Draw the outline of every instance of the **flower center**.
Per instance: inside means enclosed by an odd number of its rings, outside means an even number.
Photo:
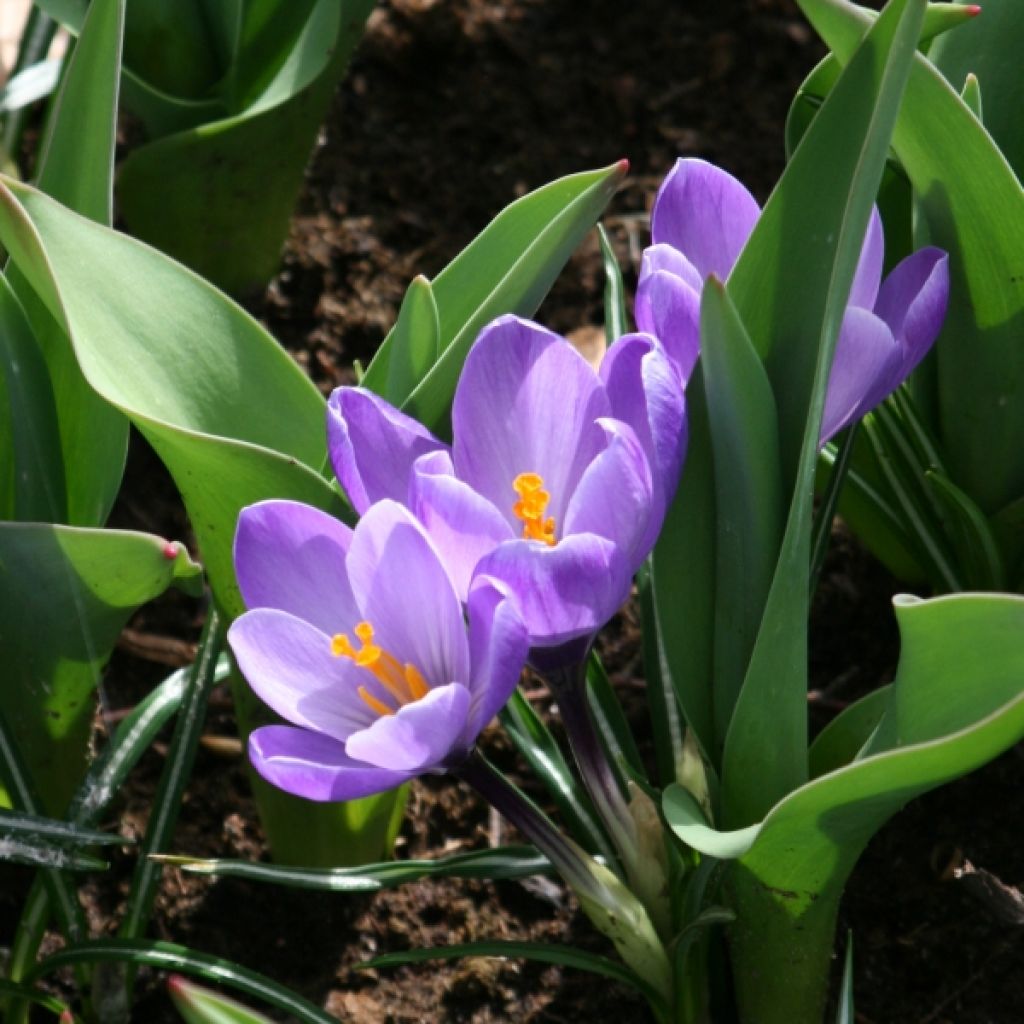
[[[347,634],[335,634],[330,641],[332,654],[353,660],[358,667],[368,670],[396,702],[398,707],[418,700],[429,692],[429,687],[418,669],[411,664],[401,664],[395,657],[373,642],[374,628],[369,622],[362,621],[355,626],[353,631],[361,646],[356,650]],[[379,715],[393,715],[397,709],[369,692],[365,686],[358,686],[358,693],[365,703]]]
[[[544,518],[544,513],[550,501],[550,495],[543,487],[543,478],[537,473],[528,472],[519,474],[513,481],[512,487],[520,499],[513,504],[513,514],[523,522],[523,535],[525,539],[538,540],[550,546],[555,546],[555,519],[551,517]]]

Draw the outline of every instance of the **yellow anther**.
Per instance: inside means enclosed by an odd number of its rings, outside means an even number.
[[[555,518],[543,516],[550,501],[550,495],[543,487],[543,478],[537,473],[528,472],[519,474],[513,481],[512,486],[519,499],[513,505],[513,514],[523,522],[523,538],[537,540],[552,546],[556,543],[555,536]]]
[[[331,651],[335,656],[346,657],[371,673],[400,706],[421,699],[431,689],[417,667],[410,664],[403,665],[391,654],[372,642],[375,631],[369,622],[361,621],[352,629],[361,646],[357,649],[346,634],[336,634],[331,639]],[[364,702],[380,715],[393,714],[395,710],[373,695],[361,685],[357,690]]]

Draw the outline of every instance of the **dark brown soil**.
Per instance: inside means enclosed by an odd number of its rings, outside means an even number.
[[[325,391],[352,378],[352,360],[367,360],[392,323],[407,282],[417,273],[436,274],[508,201],[558,176],[629,157],[632,173],[604,220],[630,278],[647,236],[646,214],[661,177],[678,155],[701,155],[737,173],[763,200],[782,168],[782,126],[789,98],[822,52],[790,0],[728,0],[719,4],[545,0],[391,0],[376,12],[348,79],[340,91],[309,171],[279,276],[251,306]],[[199,880],[168,869],[156,908],[151,935],[225,957],[284,982],[352,1024],[416,1022],[591,1022],[648,1020],[645,1008],[631,993],[585,975],[529,963],[474,960],[374,972],[353,969],[375,953],[488,938],[526,938],[606,950],[558,886],[430,881],[371,896],[325,896],[225,880]],[[840,934],[855,933],[857,1019],[865,1024],[1011,1024],[1024,1019],[1022,934],[938,874],[954,848],[1010,883],[1024,881],[1024,859],[1015,820],[1024,765],[1013,751],[981,773],[915,803],[876,837],[854,875],[842,911]],[[898,646],[888,602],[896,584],[842,532],[828,560],[812,622],[812,724],[818,729],[851,699],[893,676]],[[240,756],[203,749],[183,805],[173,850],[209,856],[259,858],[266,853]],[[172,596],[137,615],[132,628],[144,638],[116,653],[104,685],[107,713],[131,705],[169,670],[167,666],[197,635],[204,608]],[[497,824],[474,796],[449,779],[416,783],[397,855],[436,856],[493,842]],[[188,528],[171,484],[151,453],[136,439],[115,523],[187,539]],[[538,317],[562,333],[602,323],[600,259],[591,238],[572,259]],[[115,932],[135,857],[128,849],[114,854],[112,870],[85,885],[84,898],[96,935]],[[163,759],[156,750],[148,754],[108,824],[130,834],[142,832]],[[635,629],[628,615],[618,624],[612,670],[631,716],[643,728]],[[156,976],[143,972],[134,1021],[145,1024],[178,1022]],[[232,735],[230,699],[217,692],[206,727],[212,736]],[[16,891],[0,898],[0,943],[9,943],[17,911]],[[515,760],[495,728],[486,738],[492,753],[515,774]],[[146,644],[144,636],[169,637],[172,644]]]

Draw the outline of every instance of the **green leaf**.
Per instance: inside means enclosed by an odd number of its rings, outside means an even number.
[[[754,1017],[770,1022],[794,1019],[791,998],[780,985],[794,986],[794,969],[810,991],[824,983],[839,894],[866,841],[908,800],[982,765],[1024,737],[1024,598],[1012,595],[952,595],[927,601],[904,597],[895,604],[903,644],[896,678],[885,713],[864,756],[807,784],[781,800],[760,823],[739,833],[716,833],[694,814],[693,799],[680,787],[670,787],[663,806],[671,828],[685,842],[710,855],[738,857],[727,886],[739,923],[731,938],[740,991],[767,999],[756,978],[767,984],[779,1010]],[[773,988],[769,981],[784,961],[792,967]]]
[[[720,754],[755,642],[779,551],[784,511],[775,403],[765,370],[723,285],[713,275],[704,286],[701,303],[701,353],[714,463],[716,527],[714,674],[715,753]]]
[[[596,651],[592,649],[586,666],[586,682],[587,698],[594,724],[610,762],[616,771],[620,784],[631,778],[647,783],[646,774],[640,753],[621,705],[602,662]]]
[[[84,216],[107,226],[112,222],[112,188],[124,7],[124,0],[98,0],[90,5],[53,106],[35,170],[39,188]],[[63,481],[59,479],[50,453],[34,472],[46,472],[46,487],[56,499],[61,489],[66,491],[66,506],[45,519],[87,526],[104,524],[121,481],[127,445],[128,426],[123,416],[98,397],[83,377],[64,332],[38,307],[38,303],[17,267],[8,279],[27,313],[47,364],[60,436]]]
[[[119,835],[82,829],[61,821],[0,809],[0,860],[61,870],[103,870],[107,866],[104,861],[75,849],[80,846],[122,844],[127,841]]]
[[[508,846],[452,855],[434,860],[391,861],[348,868],[327,869],[287,867],[236,860],[191,858],[187,856],[152,855],[153,860],[176,866],[191,873],[238,878],[288,887],[334,892],[375,891],[390,888],[429,877],[466,878],[497,880],[507,880],[551,873],[552,867],[549,861],[532,846]]]
[[[896,1],[888,6],[845,69],[808,131],[769,200],[729,279],[728,290],[756,348],[763,354],[779,412],[779,446],[784,486],[792,495],[781,551],[746,677],[726,737],[722,774],[723,822],[728,828],[760,820],[772,805],[806,780],[806,690],[811,512],[819,429],[832,356],[923,16],[924,0]],[[821,167],[830,168],[830,188],[819,188]],[[802,0],[806,13],[813,19],[811,0]],[[819,0],[825,7],[841,0]]]
[[[620,337],[628,332],[628,313],[622,272],[604,226],[599,223],[597,228],[602,256],[602,261],[605,277],[604,302],[606,343],[610,346]]]
[[[264,498],[294,498],[338,514],[345,512],[339,495],[319,474],[326,461],[323,397],[269,334],[233,302],[180,265],[135,240],[82,219],[28,186],[8,181],[9,188],[0,188],[0,238],[30,285],[70,339],[86,380],[104,399],[127,414],[164,460],[185,500],[218,603],[231,617],[243,611],[234,578],[231,549],[239,509]]]
[[[167,989],[179,1013],[187,1024],[272,1024],[270,1019],[247,1008],[236,1001],[194,984],[179,976],[172,976],[167,983]]]
[[[359,965],[363,970],[398,966],[438,959],[456,959],[473,956],[496,958],[522,958],[586,971],[626,985],[640,992],[656,1007],[662,1002],[655,990],[622,964],[609,958],[571,947],[526,942],[493,940],[451,945],[444,947],[417,949],[382,955]]]
[[[184,973],[231,987],[247,996],[259,999],[278,1010],[291,1015],[303,1024],[338,1024],[335,1019],[299,995],[262,975],[226,960],[166,942],[134,940],[96,940],[80,943],[50,955],[34,968],[27,980],[31,982],[68,966],[91,963],[131,964]]]
[[[988,514],[1024,493],[1024,455],[1019,442],[1024,433],[1024,346],[1020,342],[1024,321],[1024,277],[1011,269],[1018,264],[1020,239],[1024,233],[1024,190],[990,136],[959,97],[928,61],[917,55],[908,83],[906,97],[893,137],[893,146],[918,196],[920,218],[929,242],[950,252],[951,288],[945,326],[936,344],[939,433],[945,441],[950,477]],[[856,5],[836,2],[834,12],[817,27],[841,61],[846,60],[870,17]],[[987,97],[992,94],[982,78]]]
[[[856,1019],[853,990],[853,937],[852,932],[848,932],[842,982],[838,1000],[836,1024],[855,1024]]]
[[[393,338],[388,364],[387,382],[384,397],[392,403],[400,402],[413,391],[440,356],[440,324],[437,303],[429,280],[420,274],[411,282],[404,298],[392,332]]]
[[[482,327],[502,313],[532,316],[570,255],[595,222],[627,172],[624,161],[601,170],[580,173],[559,179],[516,201],[500,213],[431,283],[440,321],[440,359],[401,404],[404,411],[432,429],[444,431],[455,385],[467,352]],[[382,395],[386,390],[394,331],[388,335],[366,372],[362,385]]]
[[[883,716],[891,698],[891,685],[886,685],[870,692],[846,708],[822,730],[811,745],[808,756],[810,777],[813,779],[851,763],[863,749]]]
[[[36,1004],[48,1010],[55,1015],[60,1015],[69,1011],[65,1003],[49,994],[4,978],[0,978],[0,996],[16,997]]]
[[[121,212],[132,233],[183,262],[220,287],[235,294],[262,287],[276,272],[290,217],[302,183],[305,166],[337,83],[357,44],[375,0],[317,0],[312,4],[279,5],[293,24],[301,13],[300,30],[273,77],[245,108],[228,117],[200,124],[155,140],[132,151],[121,165],[117,188]],[[280,17],[265,25],[246,24],[255,34],[243,42],[259,65],[266,40],[275,51],[280,45]],[[248,90],[249,71],[237,68],[228,87]]]
[[[84,773],[86,748],[93,712],[93,690],[121,629],[138,606],[162,593],[172,583],[188,586],[199,579],[199,568],[180,545],[169,546],[159,538],[139,533],[33,524],[0,523],[0,646],[4,651],[6,684],[0,692],[0,711],[15,734],[46,812],[60,815]]]
[[[0,273],[0,519],[9,520],[58,522],[65,519],[67,504],[57,411],[48,370],[21,305],[5,277]]]

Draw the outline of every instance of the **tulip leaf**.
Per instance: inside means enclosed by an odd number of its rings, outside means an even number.
[[[7,682],[0,695],[0,710],[15,736],[46,813],[61,814],[82,775],[93,708],[92,690],[122,628],[136,607],[162,593],[172,582],[188,588],[200,582],[199,568],[181,547],[141,533],[67,527],[45,524],[0,523],[0,646],[4,648]]]
[[[950,86],[926,59],[917,55],[909,80],[906,99],[892,139],[894,148],[914,188],[928,241],[950,252],[951,283],[947,318],[936,345],[939,432],[946,446],[950,477],[988,514],[1024,492],[1024,461],[1019,440],[1024,434],[1024,346],[1020,342],[1024,321],[1024,277],[1013,270],[1019,261],[1020,238],[1024,235],[1024,189],[987,131]],[[858,6],[837,0],[803,0],[809,17],[813,6],[830,8],[816,27],[841,62],[846,61],[871,18]],[[1015,117],[1019,105],[1007,96],[1007,115]],[[1010,61],[1016,57],[1012,44],[1004,51]]]
[[[891,699],[891,685],[886,685],[870,692],[846,708],[820,732],[812,744],[808,753],[810,777],[813,779],[851,763],[868,742],[882,718]]]
[[[481,328],[497,316],[509,312],[531,317],[575,248],[592,227],[624,177],[628,166],[622,162],[600,170],[580,173],[559,179],[517,200],[500,213],[431,283],[440,323],[440,358],[401,404],[404,411],[435,431],[445,431],[454,388],[466,355]],[[363,377],[362,385],[382,395],[386,389],[395,330],[391,330]]]
[[[375,0],[316,0],[311,3],[280,5],[290,20],[304,14],[291,46],[272,78],[246,108],[228,116],[158,138],[132,151],[120,167],[117,189],[121,212],[132,233],[187,264],[219,287],[237,294],[265,284],[277,269],[284,238],[318,128],[326,114],[335,87],[358,42]],[[233,87],[244,89],[251,69],[237,69]],[[273,48],[280,46],[277,21],[266,27]],[[262,53],[261,34],[247,43]]]
[[[923,16],[924,0],[897,0],[885,9],[843,72],[788,165],[731,274],[727,288],[755,346],[764,357],[778,408],[780,453],[784,487],[793,494],[778,561],[748,670],[727,734],[722,769],[723,823],[731,828],[759,821],[774,803],[806,780],[807,623],[813,486],[820,423],[832,357]],[[821,166],[830,167],[830,188],[817,188]],[[774,728],[763,728],[769,716]]]
[[[69,966],[94,963],[132,964],[188,974],[231,987],[248,997],[256,998],[289,1015],[302,1024],[337,1024],[336,1019],[296,993],[261,974],[227,960],[171,943],[159,941],[102,939],[79,943],[51,954],[32,969],[26,980],[31,982]]]
[[[269,497],[296,498],[339,513],[343,508],[340,497],[319,474],[326,461],[323,398],[276,342],[238,306],[180,265],[143,244],[77,216],[26,185],[10,182],[0,193],[0,236],[21,272],[70,339],[86,379],[105,400],[124,411],[162,456],[184,497],[217,599],[230,616],[242,611],[231,562],[231,545],[238,513],[244,505]]]
[[[716,561],[714,663],[716,756],[720,753],[753,647],[778,556],[782,530],[783,501],[775,401],[763,366],[723,285],[712,275],[704,286],[701,304],[701,355],[710,424],[714,467],[716,518]]]
[[[950,596],[926,601],[904,597],[895,602],[903,649],[884,715],[868,747],[851,763],[813,780],[780,801],[754,829],[757,833],[745,848],[735,843],[736,865],[725,882],[738,922],[731,935],[741,1005],[753,990],[768,998],[755,979],[772,979],[785,963],[800,965],[801,983],[826,973],[838,900],[847,876],[871,835],[910,799],[984,764],[1024,737],[1024,597],[974,594]],[[665,814],[676,835],[699,850],[721,856],[731,833],[715,833],[693,814],[693,799],[680,787],[670,787],[665,796]],[[790,998],[778,985],[795,986],[792,969],[767,984],[780,1010],[756,1018],[770,1022],[795,1019]]]
[[[56,406],[48,369],[18,299],[4,275],[0,274],[0,520],[61,522],[66,516],[66,494]]]
[[[246,1007],[234,1000],[190,982],[179,976],[173,976],[168,980],[167,988],[176,1008],[186,1024],[274,1024],[269,1018]]]
[[[403,300],[393,331],[393,339],[387,366],[387,381],[384,397],[393,403],[399,403],[410,394],[440,357],[440,324],[437,303],[429,280],[420,274],[411,282]]]
[[[98,0],[91,4],[56,97],[37,165],[38,187],[82,215],[108,225],[112,215],[112,187],[124,5],[124,0]],[[11,287],[24,307],[47,365],[62,451],[59,470],[48,453],[43,461],[25,464],[24,471],[34,474],[54,505],[64,491],[60,506],[41,518],[87,526],[103,525],[121,482],[127,445],[128,424],[123,415],[103,401],[86,382],[64,333],[42,309],[16,266],[8,272]],[[38,429],[49,413],[44,397],[34,417]]]

